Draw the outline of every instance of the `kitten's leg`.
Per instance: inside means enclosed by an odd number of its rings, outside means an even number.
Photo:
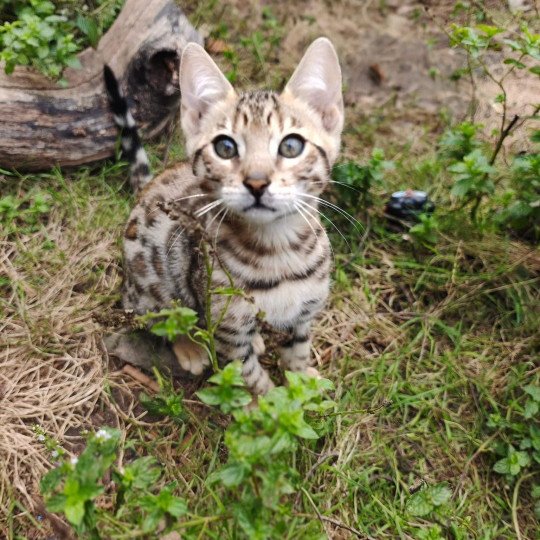
[[[265,353],[265,346],[264,341],[260,333],[256,332],[254,336],[252,341],[253,349],[256,355],[259,356]]]
[[[210,360],[206,351],[203,347],[195,343],[186,336],[181,336],[175,340],[172,347],[178,361],[183,369],[195,375],[200,375],[206,367],[210,365]]]
[[[264,352],[264,343],[261,336],[257,333],[255,319],[250,324],[234,325],[235,320],[225,321],[223,325],[218,328],[215,335],[217,352],[220,356],[228,361],[233,361],[239,359],[243,361],[242,374],[248,388],[255,394],[259,395],[267,393],[274,385],[270,378],[268,372],[259,364],[258,355]]]
[[[281,346],[281,359],[284,369],[296,372],[302,372],[314,377],[320,377],[318,370],[310,365],[310,360],[311,340],[310,333],[311,321],[307,321],[299,324],[293,328],[291,338]]]

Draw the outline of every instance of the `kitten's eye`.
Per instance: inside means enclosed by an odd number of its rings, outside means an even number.
[[[280,143],[278,151],[281,156],[288,158],[294,158],[300,155],[304,148],[305,142],[303,138],[298,135],[288,135]]]
[[[238,155],[238,151],[237,146],[234,140],[230,137],[224,135],[220,135],[213,140],[213,145],[214,149],[218,156],[224,159],[232,159]]]

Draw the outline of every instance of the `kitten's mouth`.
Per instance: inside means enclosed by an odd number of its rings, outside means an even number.
[[[276,212],[276,209],[265,205],[259,201],[258,201],[243,209],[243,212],[247,212],[251,210],[268,210],[272,212]]]

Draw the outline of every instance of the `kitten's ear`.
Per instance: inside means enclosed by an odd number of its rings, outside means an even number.
[[[325,129],[330,132],[339,134],[342,128],[344,115],[343,107],[341,70],[336,52],[332,44],[327,38],[322,37],[317,39],[310,45],[286,86],[284,92],[289,92],[295,97],[303,101],[319,112],[322,118]]]
[[[182,116],[182,126],[187,137],[197,133],[200,120],[214,103],[224,99],[230,95],[234,95],[234,89],[215,63],[200,45],[193,43],[188,43],[184,49],[182,54],[180,68],[180,81]]]

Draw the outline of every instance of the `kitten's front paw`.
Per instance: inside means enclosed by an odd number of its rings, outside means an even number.
[[[261,335],[262,334],[256,333],[252,341],[253,350],[256,355],[259,356],[263,355],[265,351],[265,346],[264,341]]]
[[[309,376],[317,379],[321,379],[323,378],[320,373],[316,368],[312,367],[306,367],[302,372]]]
[[[178,361],[183,369],[194,375],[200,375],[210,363],[206,350],[201,346],[195,343],[185,336],[182,336],[173,343],[173,350]]]

